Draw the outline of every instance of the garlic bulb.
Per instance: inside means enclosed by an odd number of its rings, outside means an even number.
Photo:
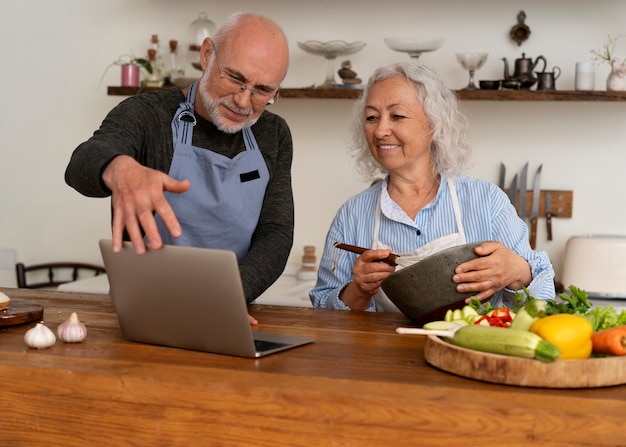
[[[25,333],[24,340],[27,345],[32,348],[40,349],[44,349],[53,346],[56,342],[56,337],[53,331],[46,326],[42,323],[38,323],[36,326],[30,329]]]
[[[57,329],[57,334],[60,340],[66,343],[76,343],[81,342],[85,338],[87,334],[87,330],[84,324],[80,322],[75,312],[73,312],[69,319],[59,325]]]

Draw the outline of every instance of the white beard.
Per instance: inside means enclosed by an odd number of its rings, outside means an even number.
[[[212,69],[210,64],[198,83],[198,87],[203,104],[209,116],[211,121],[220,131],[231,134],[236,133],[247,127],[250,127],[256,123],[259,117],[251,118],[253,112],[252,108],[240,109],[233,103],[225,98],[214,99],[208,92],[205,86],[209,81],[208,73]],[[219,105],[223,105],[239,114],[246,115],[250,118],[240,124],[230,124],[226,123],[219,113]]]

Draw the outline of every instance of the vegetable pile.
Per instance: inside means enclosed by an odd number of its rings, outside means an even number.
[[[444,321],[435,321],[425,324],[423,328],[443,330],[458,328],[450,338],[452,343],[464,347],[481,351],[536,359],[547,362],[557,359],[585,359],[590,357],[626,355],[626,311],[617,312],[613,306],[600,307],[592,305],[585,291],[574,286],[569,286],[569,293],[561,293],[555,299],[541,300],[533,298],[526,289],[515,296],[515,305],[512,311],[507,308],[495,308],[489,303],[481,303],[475,298],[463,308],[447,311]]]

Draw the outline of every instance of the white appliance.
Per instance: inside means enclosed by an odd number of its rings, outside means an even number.
[[[562,277],[561,281],[566,290],[571,284],[586,291],[591,299],[597,299],[626,299],[626,236],[622,235],[591,235],[571,237],[567,242],[565,252]]]

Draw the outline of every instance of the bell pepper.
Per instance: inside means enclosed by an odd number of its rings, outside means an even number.
[[[584,317],[571,314],[554,314],[539,319],[532,324],[530,331],[538,335],[543,339],[553,344],[558,347],[561,353],[558,359],[585,359],[590,357],[592,350],[592,344],[591,337],[593,332],[593,328],[590,322]]]
[[[482,321],[488,321],[489,326],[498,327],[508,328],[513,320],[512,316],[508,308],[499,308],[487,315],[484,315],[477,319],[473,324],[481,324]]]

